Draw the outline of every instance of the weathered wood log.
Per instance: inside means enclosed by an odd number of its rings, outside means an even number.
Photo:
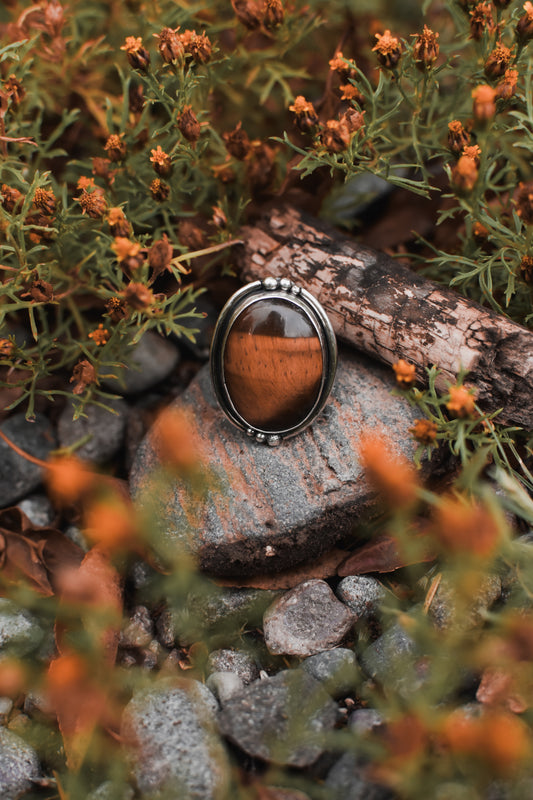
[[[427,280],[385,254],[361,246],[351,238],[330,226],[291,207],[284,207],[268,212],[255,224],[244,228],[240,233],[244,243],[238,256],[241,276],[246,280],[262,279],[268,276],[289,278],[308,290],[322,303],[339,338],[391,365],[401,358],[416,365],[418,379],[423,383],[426,378],[425,368],[436,364],[440,371],[437,386],[444,393],[462,368],[468,371],[467,381],[477,387],[479,403],[488,411],[503,409],[497,420],[533,429],[533,333],[493,311],[463,297],[454,291]]]

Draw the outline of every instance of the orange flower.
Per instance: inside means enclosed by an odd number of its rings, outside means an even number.
[[[96,501],[90,504],[85,513],[83,530],[89,541],[107,551],[129,551],[137,549],[139,541],[139,532],[132,507],[118,496],[114,496],[108,499]]]
[[[416,419],[413,427],[409,429],[415,439],[422,444],[429,445],[435,441],[437,433],[437,425],[433,422],[424,418]]]
[[[450,398],[445,406],[456,416],[462,418],[475,415],[475,404],[477,392],[474,388],[468,388],[462,385],[449,386],[449,394]]]
[[[125,303],[136,310],[142,310],[151,306],[154,301],[154,297],[152,291],[142,283],[130,282],[121,293]]]
[[[295,123],[302,132],[309,132],[314,129],[318,122],[318,117],[315,109],[312,103],[306,100],[305,97],[300,95],[296,97],[294,103],[288,108],[295,114]]]
[[[187,472],[197,469],[200,465],[199,442],[198,435],[191,414],[183,410],[168,407],[160,413],[156,423],[155,432],[155,446],[163,464],[180,472]]]
[[[423,71],[430,68],[434,64],[438,57],[439,53],[439,45],[437,40],[439,37],[439,33],[435,33],[425,25],[422,34],[414,35],[416,40],[413,46],[413,57],[418,69]]]
[[[362,434],[359,445],[359,457],[370,481],[384,496],[392,508],[406,508],[415,502],[417,498],[418,483],[414,467],[410,464],[404,456],[396,455],[391,441],[375,432],[370,431]]]
[[[391,36],[391,31],[387,29],[383,34],[375,33],[378,43],[371,49],[376,52],[379,63],[385,68],[390,69],[394,69],[401,57],[401,48],[398,38]]]
[[[464,147],[468,146],[470,139],[470,135],[464,128],[461,122],[457,120],[453,120],[448,125],[448,146],[452,152],[458,155],[463,151]]]
[[[442,499],[435,511],[433,534],[445,551],[456,555],[471,554],[481,558],[490,558],[495,552],[501,541],[502,535],[499,520],[486,508],[473,501],[460,496],[447,496]]]
[[[103,346],[108,342],[109,332],[108,330],[104,328],[102,323],[100,323],[97,328],[88,334],[88,337],[94,341],[97,346]]]
[[[49,461],[47,467],[46,482],[51,496],[60,504],[67,504],[75,502],[85,495],[93,487],[96,476],[82,461],[74,456],[65,456]]]
[[[7,657],[0,660],[0,696],[14,697],[22,692],[26,686],[27,676],[26,670],[23,664],[16,659]]]
[[[83,658],[76,653],[70,652],[59,656],[59,657],[51,662],[47,678],[47,687],[53,691],[61,691],[84,679],[87,675],[87,665]]]
[[[392,365],[396,376],[397,383],[403,388],[409,388],[414,383],[416,376],[416,369],[414,365],[407,362],[403,359],[399,359],[396,363]]]
[[[473,111],[475,119],[481,122],[485,122],[491,119],[496,114],[496,90],[492,87],[488,85],[480,85],[472,90],[473,104]]]
[[[107,220],[113,237],[126,238],[131,234],[131,226],[124,214],[123,210],[119,207],[114,207],[109,209],[107,216]]]

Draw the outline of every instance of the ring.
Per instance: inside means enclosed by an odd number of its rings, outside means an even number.
[[[300,432],[312,422],[324,407],[333,385],[337,362],[337,346],[334,331],[324,309],[310,293],[286,278],[278,279],[270,277],[244,286],[231,297],[222,310],[215,328],[210,355],[212,383],[219,405],[230,421],[257,441],[276,446],[284,439]]]

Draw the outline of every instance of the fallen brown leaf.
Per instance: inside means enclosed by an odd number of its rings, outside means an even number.
[[[266,574],[244,578],[213,578],[219,586],[245,588],[254,588],[274,590],[289,589],[294,587],[306,580],[314,578],[325,578],[335,576],[338,565],[350,554],[347,550],[334,549],[312,562],[307,562],[292,569],[272,574]]]
[[[427,546],[421,546],[414,555],[404,553],[397,539],[391,536],[384,535],[364,545],[345,559],[340,565],[337,571],[338,576],[360,575],[373,572],[386,573],[414,564],[428,562],[435,560],[435,554],[431,552]],[[416,533],[413,538],[423,545],[425,538],[424,534]]]

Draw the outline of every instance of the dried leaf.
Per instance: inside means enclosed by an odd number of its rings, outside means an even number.
[[[337,549],[333,549],[320,558],[288,570],[272,574],[253,576],[246,578],[215,578],[214,581],[220,586],[244,588],[254,588],[274,590],[289,589],[294,587],[306,580],[314,578],[325,578],[335,576],[338,565],[349,555],[348,551]]]
[[[476,695],[476,699],[482,704],[491,706],[496,705],[506,705],[511,712],[519,714],[525,712],[529,705],[516,689],[516,681],[510,673],[502,669],[490,667],[484,670]]]
[[[434,560],[435,556],[426,545],[418,548],[415,553],[408,553],[402,552],[401,546],[395,537],[384,535],[364,545],[342,562],[337,571],[338,576],[360,575],[373,572],[386,573],[411,565]],[[426,537],[422,534],[414,534],[413,541],[417,539],[422,546]]]

